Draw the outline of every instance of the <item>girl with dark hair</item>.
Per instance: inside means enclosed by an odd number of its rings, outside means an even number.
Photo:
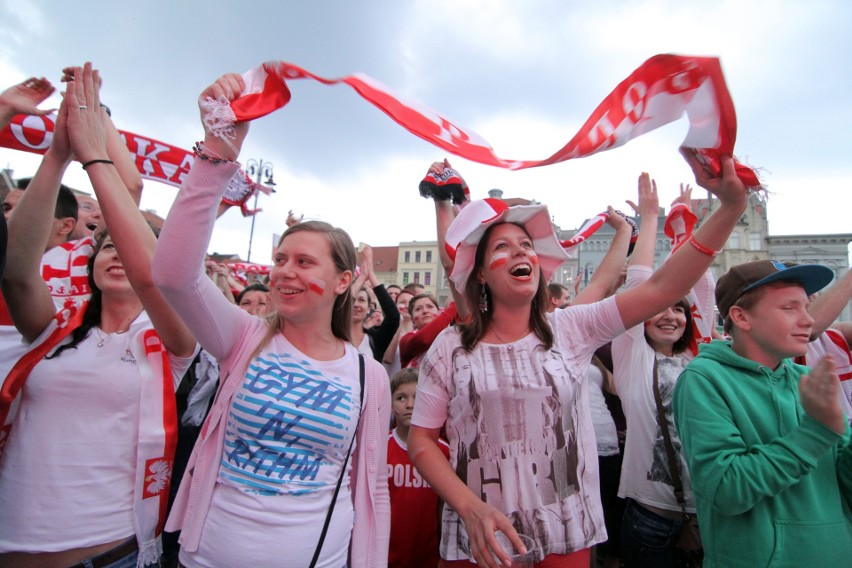
[[[128,152],[108,153],[107,131],[113,127],[99,100],[100,77],[88,62],[84,67],[66,69],[67,89],[58,113],[52,143],[9,223],[10,252],[3,290],[17,329],[33,348],[7,376],[0,405],[4,426],[0,453],[0,566],[141,566],[157,562],[174,451],[176,424],[173,390],[194,356],[195,340],[152,283],[151,262],[156,240],[117,171],[129,161]],[[92,295],[88,305],[56,308],[38,267],[52,224],[52,209],[43,205],[55,200],[62,175],[73,156],[83,164],[102,207],[104,219],[111,232],[97,233],[95,250],[87,266]]]
[[[621,561],[629,568],[648,566],[673,568],[679,565],[676,545],[684,522],[684,513],[695,514],[695,503],[688,470],[674,422],[672,396],[677,378],[694,355],[688,348],[695,334],[689,301],[682,298],[641,324],[629,328],[612,342],[613,378],[627,423],[627,432],[618,495],[627,500],[620,533]],[[652,276],[658,227],[659,203],[654,182],[644,173],[639,180],[639,203],[637,209],[641,219],[638,239],[628,266],[626,288],[635,288]],[[708,270],[695,286],[696,297],[703,301],[698,310],[711,322],[714,304],[714,281]],[[677,499],[663,431],[659,421],[657,391],[662,409],[674,453],[683,493],[683,505]],[[689,206],[691,190],[687,187],[675,201]]]
[[[736,174],[732,158],[723,159],[721,177],[711,177],[690,153],[687,157],[699,183],[718,196],[722,203],[697,231],[693,245],[681,247],[664,266],[641,285],[592,304],[573,306],[547,314],[546,281],[567,258],[554,233],[547,207],[539,205],[508,207],[498,200],[473,201],[463,208],[448,227],[445,239],[454,264],[450,279],[465,298],[455,297],[464,324],[442,331],[421,363],[417,399],[408,442],[413,463],[446,503],[443,511],[441,541],[442,566],[472,567],[472,561],[487,568],[509,565],[509,552],[497,541],[502,531],[516,551],[531,553],[537,566],[589,567],[590,547],[606,539],[598,485],[597,454],[584,377],[596,349],[682,298],[711,263],[711,251],[721,249],[745,207],[747,191]],[[467,387],[459,388],[453,354],[461,347],[475,364],[466,365]],[[445,423],[452,463],[441,460],[437,440]],[[457,432],[474,432],[474,438],[461,445]],[[519,534],[532,539],[529,552]]]
[[[353,301],[350,289],[356,262],[354,245],[345,231],[319,221],[299,222],[286,230],[277,245],[269,278],[273,310],[265,319],[251,315],[229,303],[199,269],[208,245],[217,207],[239,165],[236,161],[249,124],[237,123],[230,138],[220,138],[206,129],[204,142],[196,144],[196,158],[165,223],[154,262],[157,284],[208,352],[219,361],[221,374],[219,391],[194,448],[166,528],[181,531],[180,563],[185,567],[254,566],[382,567],[387,563],[390,520],[386,460],[390,397],[387,374],[373,357],[362,357],[349,340]],[[246,89],[241,75],[227,74],[201,93],[202,120],[211,116],[210,105],[229,112],[229,104]]]

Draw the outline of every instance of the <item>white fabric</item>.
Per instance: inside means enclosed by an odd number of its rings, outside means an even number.
[[[640,324],[629,329],[612,342],[613,377],[627,423],[627,433],[618,496],[624,498],[629,497],[641,503],[668,510],[680,511],[672,484],[669,463],[661,431],[658,424],[656,404],[653,391],[653,367],[655,354],[658,362],[659,388],[671,438],[679,463],[687,511],[695,513],[695,501],[692,491],[690,478],[673,417],[672,396],[676,380],[691,358],[688,350],[671,358],[656,354],[644,337],[644,325]],[[649,277],[651,272],[649,267],[629,267],[626,286],[631,289]]]
[[[74,349],[66,350],[57,358],[43,360],[35,366],[22,391],[20,408],[5,451],[0,461],[0,552],[18,551],[41,552],[59,551],[101,544],[133,536],[133,497],[136,468],[136,444],[140,404],[140,370],[136,357],[144,357],[144,351],[132,344],[133,337],[152,325],[143,311],[126,333],[109,335],[101,348],[97,347],[99,338],[94,330]],[[173,378],[177,384],[193,359],[170,357]]]
[[[616,426],[603,394],[603,387],[604,375],[596,365],[590,365],[586,376],[588,381],[589,402],[597,446],[598,456],[611,456],[619,454],[620,450],[618,443],[617,430]]]
[[[538,561],[545,554],[565,553],[586,548],[607,539],[599,496],[597,451],[588,400],[586,375],[594,350],[623,331],[623,326],[613,297],[598,303],[557,310],[548,317],[555,336],[555,348],[546,351],[534,333],[505,346],[480,343],[468,354],[461,346],[458,328],[448,328],[440,334],[421,363],[417,397],[412,424],[428,428],[440,428],[445,421],[452,467],[475,495],[509,516],[518,531],[536,539]],[[468,559],[468,537],[456,512],[445,506],[442,521],[441,557],[447,560]]]
[[[189,568],[232,566],[308,566],[312,557],[359,417],[358,352],[348,343],[344,357],[333,361],[316,361],[301,353],[282,334],[277,334],[251,363],[228,414],[225,439],[218,479],[197,552],[181,551],[180,561]],[[343,481],[318,566],[338,568],[346,563],[354,515],[347,473]],[[252,540],[258,546],[232,547],[234,534]]]
[[[366,357],[372,358],[374,357],[372,349],[370,342],[370,336],[367,334],[365,334],[362,340],[357,347],[357,350]]]
[[[218,385],[219,373],[218,362],[206,351],[201,349],[199,353],[199,360],[195,367],[196,383],[192,388],[187,398],[187,407],[180,419],[182,424],[188,426],[200,426],[207,415],[210,404]]]

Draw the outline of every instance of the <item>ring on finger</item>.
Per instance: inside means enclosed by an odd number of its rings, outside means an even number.
[[[89,108],[85,105],[80,105],[79,108],[81,110],[86,110]]]

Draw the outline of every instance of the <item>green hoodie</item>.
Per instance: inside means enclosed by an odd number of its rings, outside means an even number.
[[[798,385],[800,376],[809,370],[785,358],[775,371],[736,354],[728,341],[715,341],[701,347],[699,355],[687,366],[676,384],[673,401],[676,425],[691,474],[705,554],[704,568],[754,567],[852,566],[852,442],[848,425],[842,437],[807,415],[800,403]]]

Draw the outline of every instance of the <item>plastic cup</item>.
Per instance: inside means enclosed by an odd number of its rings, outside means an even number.
[[[508,555],[511,561],[511,568],[532,568],[534,564],[535,553],[535,541],[530,537],[523,534],[518,535],[526,548],[527,552],[523,554],[516,550],[514,546],[507,536],[501,531],[495,531],[495,537],[499,544]]]

